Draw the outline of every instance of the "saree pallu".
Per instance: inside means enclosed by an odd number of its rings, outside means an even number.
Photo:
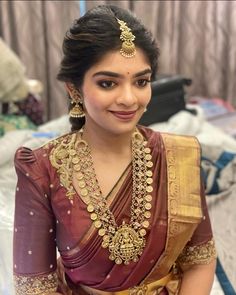
[[[17,192],[18,197],[16,201],[17,206],[15,224],[18,229],[18,233],[15,237],[15,245],[19,245],[19,237],[23,242],[27,235],[25,229],[32,234],[32,240],[37,234],[37,240],[42,239],[45,243],[35,243],[30,240],[32,251],[39,253],[35,257],[24,255],[16,246],[14,262],[17,267],[14,272],[16,276],[24,275],[32,278],[36,274],[44,276],[56,271],[56,259],[54,255],[55,239],[59,250],[66,280],[68,287],[62,284],[63,288],[70,288],[62,292],[75,292],[72,294],[82,294],[79,286],[83,285],[94,289],[112,293],[132,288],[159,280],[168,274],[182,252],[189,247],[201,246],[210,241],[212,237],[212,232],[206,206],[203,187],[200,182],[200,155],[199,146],[195,138],[157,133],[147,128],[139,127],[140,131],[147,140],[152,153],[153,169],[153,186],[150,225],[147,231],[145,248],[138,262],[127,265],[117,265],[108,258],[108,250],[101,247],[102,239],[97,233],[91,222],[85,203],[79,192],[79,188],[74,184],[76,195],[72,204],[65,196],[69,188],[61,185],[62,176],[66,174],[64,170],[57,169],[51,164],[50,159],[53,148],[61,144],[70,146],[73,134],[69,134],[52,142],[48,145],[35,151],[24,150],[16,158],[16,166],[18,174],[18,187],[21,187]],[[106,199],[118,225],[124,221],[129,224],[132,189],[132,173],[129,167]],[[34,219],[33,224],[26,223],[24,214],[35,213],[37,209],[38,219]],[[204,263],[213,257],[213,249],[208,256],[194,259],[194,263]],[[42,222],[46,223],[47,232],[42,229],[35,234],[33,229],[42,227]],[[167,288],[162,290],[163,294],[168,294]],[[48,249],[52,250],[53,255],[48,254]],[[28,179],[28,186],[22,186]],[[25,263],[19,263],[23,256]],[[21,241],[21,248],[26,247]],[[181,263],[188,263],[182,258]],[[21,204],[17,203],[21,196]],[[24,210],[18,209],[23,206]],[[29,205],[29,196],[31,200]]]

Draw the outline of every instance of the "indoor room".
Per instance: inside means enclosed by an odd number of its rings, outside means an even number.
[[[111,1],[78,1],[10,0],[0,2],[0,250],[0,295],[84,295],[88,294],[103,295],[157,295],[236,295],[236,213],[236,1],[137,1],[133,0]]]

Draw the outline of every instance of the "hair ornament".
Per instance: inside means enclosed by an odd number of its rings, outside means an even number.
[[[117,19],[118,24],[119,22],[121,32],[120,39],[122,42],[122,46],[120,50],[121,55],[128,58],[133,57],[135,56],[136,52],[135,45],[133,41],[135,40],[135,36],[133,34],[131,30],[124,21]]]

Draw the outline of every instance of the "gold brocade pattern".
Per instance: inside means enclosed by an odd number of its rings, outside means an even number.
[[[76,192],[72,184],[72,171],[73,173],[72,164],[72,160],[75,154],[74,147],[76,140],[76,133],[73,133],[61,138],[55,140],[49,143],[45,148],[47,148],[51,145],[53,145],[53,147],[50,153],[50,161],[53,167],[56,168],[59,176],[61,185],[64,186],[67,191],[66,194],[69,200],[73,200],[73,195],[77,193]]]
[[[51,140],[45,144],[43,145],[43,149],[48,149],[52,146],[54,146],[60,142],[60,139],[64,138],[65,137],[61,137],[57,138],[56,138],[52,140]]]
[[[207,242],[203,244],[195,246],[186,246],[183,250],[178,259],[179,263],[184,265],[189,264],[187,265],[200,264],[209,264],[212,260],[212,259],[216,258],[217,254],[216,253],[215,244],[213,239],[212,239]]]
[[[181,136],[162,133],[163,142],[165,150],[166,156],[168,187],[168,225],[166,245],[161,257],[150,272],[148,276],[144,279],[143,283],[147,284],[151,282],[158,276],[165,276],[169,271],[179,256],[182,250],[192,236],[195,229],[202,219],[200,188],[200,171],[199,167],[200,159],[199,145],[197,141],[194,137]],[[191,174],[189,172],[191,168]]]
[[[51,273],[51,274],[44,276],[30,277],[28,276],[14,275],[14,279],[15,293],[17,295],[44,295],[48,294],[52,292],[56,292],[58,283],[57,273]]]

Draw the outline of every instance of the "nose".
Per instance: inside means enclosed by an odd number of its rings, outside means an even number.
[[[137,98],[131,85],[124,86],[121,90],[119,97],[117,99],[117,104],[126,105],[124,106],[129,107],[135,105],[137,102]]]

